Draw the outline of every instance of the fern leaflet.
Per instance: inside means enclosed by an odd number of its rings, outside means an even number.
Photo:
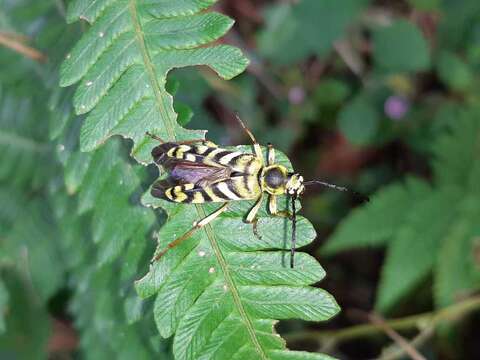
[[[271,250],[288,248],[289,223],[285,220],[267,217],[265,205],[258,224],[262,240],[254,236],[251,225],[243,223],[242,218],[251,203],[234,203],[228,212],[163,257],[137,285],[137,290],[143,298],[157,293],[154,314],[161,335],[167,337],[175,334],[173,349],[176,359],[326,359],[323,355],[286,351],[285,342],[272,330],[277,319],[297,318],[313,321],[325,320],[338,313],[338,306],[330,295],[323,290],[307,286],[320,280],[325,273],[316,261],[307,254],[300,254],[297,267],[292,271],[286,264],[287,252]],[[80,141],[83,150],[94,150],[113,134],[133,139],[132,155],[141,163],[151,162],[150,151],[156,143],[144,134],[148,130],[169,141],[203,137],[204,132],[183,129],[177,122],[171,95],[165,89],[167,73],[173,68],[195,65],[207,65],[225,79],[233,78],[244,70],[248,62],[237,48],[223,45],[203,46],[223,36],[233,22],[222,14],[201,12],[215,1],[204,0],[160,1],[112,0],[76,1],[69,8],[68,16],[70,20],[81,18],[93,24],[67,57],[62,67],[61,85],[66,86],[82,80],[75,94],[74,104],[77,114],[89,113],[82,127]],[[163,207],[169,219],[158,234],[160,248],[172,240],[213,209],[215,205],[189,206],[166,203],[145,194],[143,202],[154,207]],[[314,239],[315,233],[310,223],[302,217],[298,225],[299,246],[306,245]]]
[[[451,304],[459,296],[479,288],[480,273],[474,259],[475,240],[480,234],[480,229],[477,220],[480,213],[480,196],[478,184],[480,177],[480,160],[478,156],[480,145],[480,128],[477,120],[480,109],[475,107],[465,110],[459,111],[457,120],[451,123],[449,129],[438,137],[433,146],[433,159],[434,179],[432,188],[423,181],[408,179],[405,185],[397,183],[393,184],[374,195],[371,203],[353,212],[336,230],[324,248],[325,252],[332,254],[348,248],[369,245],[387,245],[387,255],[384,265],[376,305],[381,311],[388,311],[403,298],[409,294],[432,272],[434,276],[434,299],[437,306],[445,306]],[[350,236],[356,232],[356,237]]]

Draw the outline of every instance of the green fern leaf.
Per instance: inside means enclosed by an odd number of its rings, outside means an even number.
[[[396,231],[404,222],[412,206],[413,201],[419,201],[429,189],[428,185],[420,179],[412,178],[408,178],[404,184],[395,183],[381,190],[374,195],[369,203],[362,207],[353,210],[349,216],[337,228],[326,244],[322,249],[322,253],[330,255],[352,247],[367,246],[378,246],[385,245],[392,238]]]
[[[376,307],[382,311],[388,311],[406,294],[413,290],[432,270],[435,263],[444,233],[448,230],[454,218],[455,208],[450,206],[459,200],[461,195],[455,188],[432,192],[423,199],[417,202],[414,207],[410,209],[402,226],[397,229],[388,248],[377,297]]]
[[[480,233],[480,228],[477,221],[480,217],[480,207],[478,203],[478,199],[472,197],[466,199],[460,204],[460,208],[455,216],[459,219],[449,230],[443,240],[435,267],[434,297],[438,307],[448,306],[456,301],[458,297],[467,295],[478,287],[478,280],[474,275],[472,269],[475,261],[473,258],[474,240]]]
[[[49,148],[40,135],[45,131],[45,125],[35,121],[35,116],[34,112],[35,106],[31,97],[18,97],[15,93],[4,90],[0,87],[0,151],[2,154],[2,160],[0,163],[0,181],[5,181],[13,186],[26,188],[30,186],[34,188],[38,187],[38,182],[52,170],[50,161],[47,161]]]
[[[46,214],[49,214],[48,204],[40,201],[29,201],[20,214],[22,221],[16,222],[9,235],[5,240],[5,246],[13,259],[20,259],[24,258],[24,271],[31,274],[31,278],[32,286],[40,299],[45,302],[60,288],[64,274],[64,264],[61,258],[56,244],[50,240],[56,237],[56,229],[51,224],[52,219]],[[23,253],[28,249],[28,254]]]
[[[146,236],[154,222],[154,214],[149,210],[132,204],[131,195],[136,192],[140,185],[140,178],[135,167],[126,163],[119,155],[121,148],[120,142],[113,140],[89,156],[79,155],[84,153],[75,152],[63,155],[67,157],[65,161],[65,184],[70,193],[78,193],[78,214],[92,214],[91,230],[93,242],[98,246],[97,262],[99,266],[112,262],[120,256],[124,256],[129,247],[138,245],[140,234]],[[128,267],[131,276],[137,269]],[[139,260],[129,259],[131,264],[135,264]],[[146,243],[142,242],[141,250],[145,248]],[[135,258],[140,258],[141,254],[135,254]]]
[[[480,216],[480,189],[478,185],[480,178],[480,159],[478,155],[480,147],[480,126],[477,119],[480,112],[479,108],[463,110],[460,115],[450,127],[450,131],[439,138],[434,144],[436,181],[439,185],[450,186],[456,186],[463,191],[463,197],[456,205],[455,222],[443,238],[443,242],[435,268],[434,298],[437,306],[446,306],[454,302],[460,297],[472,292],[480,287],[480,273],[475,256],[476,239],[480,236],[480,228],[478,220]]]
[[[246,358],[274,358],[270,351],[284,349],[284,342],[272,334],[274,319],[298,318],[311,321],[327,320],[338,312],[338,306],[330,295],[322,290],[306,286],[320,281],[326,274],[314,258],[302,253],[297,254],[297,265],[293,270],[288,267],[291,229],[286,219],[269,217],[266,202],[259,212],[257,228],[261,240],[253,232],[251,224],[244,223],[242,219],[253,203],[246,201],[232,204],[232,208],[213,222],[210,229],[196,233],[181,246],[173,249],[151,268],[149,273],[136,284],[141,296],[146,297],[157,293],[154,310],[155,319],[161,335],[167,337],[175,334],[174,353],[180,359]],[[147,193],[142,201],[146,206],[161,207],[167,212],[169,220],[158,233],[160,249],[191,227],[203,211],[210,212],[219,205],[209,204],[192,212],[192,205],[173,204],[153,198]],[[298,247],[308,245],[316,236],[313,226],[304,218],[298,217]],[[277,160],[292,169],[287,158],[278,152]],[[283,249],[283,251],[264,251],[272,249]]]
[[[259,214],[258,230],[263,239],[256,238],[250,225],[242,221],[252,202],[237,202],[218,219],[172,250],[153,266],[145,277],[136,284],[137,291],[144,297],[156,294],[154,314],[161,336],[168,337],[175,334],[173,349],[176,359],[211,359],[215,358],[252,359],[327,358],[300,352],[287,352],[284,341],[272,330],[277,319],[297,318],[313,321],[327,320],[340,310],[331,295],[322,290],[308,286],[321,280],[325,274],[319,264],[307,254],[298,254],[297,268],[288,269],[289,254],[290,224],[287,219],[268,217],[265,203]],[[244,70],[248,62],[238,49],[228,46],[204,46],[224,35],[233,22],[221,14],[198,12],[215,2],[196,0],[141,2],[124,0],[87,2],[76,0],[69,11],[69,16],[87,19],[92,25],[66,59],[61,69],[61,85],[66,86],[82,80],[75,94],[74,107],[78,114],[88,113],[81,130],[80,144],[83,150],[94,150],[109,137],[117,134],[134,140],[132,155],[142,163],[151,162],[150,150],[157,144],[144,134],[148,130],[167,140],[201,138],[205,132],[186,130],[179,125],[172,104],[172,96],[165,90],[167,73],[174,68],[196,65],[207,65],[225,79],[233,78]],[[102,234],[112,232],[101,223],[110,216],[101,204],[117,201],[108,194],[102,195],[102,187],[119,181],[122,172],[115,169],[112,159],[118,152],[108,144],[94,153],[87,170],[78,169],[77,173],[83,178],[79,187],[80,211],[95,210],[94,230],[100,245]],[[218,204],[199,206],[174,204],[155,199],[148,194],[142,199],[145,205],[163,208],[169,218],[158,234],[160,248],[190,228],[194,222],[216,208]],[[300,217],[298,224],[298,245],[303,246],[313,241],[316,232],[307,220]],[[118,248],[100,248],[107,258],[118,255]],[[284,155],[278,154],[279,161],[291,166]],[[115,175],[107,180],[101,174],[106,171]],[[136,222],[126,214],[122,223]],[[121,243],[118,247],[124,246],[125,236],[118,234]],[[286,199],[282,199],[280,208],[285,208]],[[128,223],[129,231],[136,227]],[[277,249],[284,251],[262,251]]]
[[[114,2],[114,0],[94,0],[90,1],[78,1],[72,2],[68,9],[67,14],[67,22],[71,23],[78,20],[78,19],[82,19],[90,23],[96,20],[100,13],[110,4]]]
[[[207,65],[225,79],[230,79],[243,71],[248,62],[237,48],[224,45],[200,47],[223,36],[233,23],[228,17],[215,13],[196,13],[214,1],[184,1],[138,2],[134,0],[94,1],[88,7],[85,0],[73,1],[69,18],[84,18],[94,23],[67,57],[61,68],[61,86],[67,86],[83,79],[76,92],[74,103],[77,114],[90,113],[83,124],[81,138],[81,146],[84,151],[93,150],[111,136],[116,134],[133,139],[135,144],[132,153],[138,161],[145,163],[150,162],[150,152],[155,142],[144,135],[146,131],[156,132],[161,138],[199,138],[204,132],[187,131],[177,124],[171,96],[165,89],[167,73],[174,68],[196,65]]]
[[[387,256],[384,264],[376,302],[377,308],[382,311],[388,311],[433,272],[434,302],[439,307],[446,306],[452,303],[459,297],[480,288],[479,271],[474,258],[475,239],[480,236],[478,221],[480,213],[480,189],[478,185],[480,178],[480,160],[478,156],[480,133],[480,127],[477,121],[480,111],[478,107],[463,109],[450,124],[448,129],[435,140],[432,148],[433,152],[434,186],[430,187],[425,182],[411,179],[407,181],[407,185],[394,184],[374,195],[368,205],[356,210],[340,225],[324,248],[325,252],[332,254],[346,249],[368,245],[387,245]]]
[[[92,161],[94,154],[78,153],[78,125],[82,118],[75,118],[71,108],[72,91],[61,89],[53,91],[52,87],[56,88],[55,53],[65,53],[65,44],[71,47],[72,34],[76,37],[78,27],[67,27],[61,13],[62,3],[25,0],[7,5],[7,12],[0,14],[14,17],[12,23],[29,29],[12,28],[14,32],[27,34],[42,42],[32,45],[48,54],[49,62],[45,65],[22,59],[17,55],[4,57],[5,48],[0,49],[2,61],[2,83],[0,93],[0,149],[3,155],[0,167],[2,172],[0,198],[0,252],[1,282],[6,285],[10,299],[6,313],[4,292],[0,289],[0,323],[6,320],[7,332],[0,335],[0,349],[14,357],[27,359],[45,358],[51,318],[47,311],[47,304],[58,291],[73,285],[69,311],[72,315],[80,338],[79,346],[83,357],[105,359],[160,358],[171,359],[159,340],[154,343],[146,334],[152,334],[151,320],[137,315],[142,304],[135,292],[132,282],[148,244],[145,239],[154,221],[152,211],[132,206],[142,173],[137,170],[142,166],[131,166],[120,156],[118,143],[112,142],[99,150],[107,166],[88,184],[83,181],[95,165]],[[65,167],[65,184],[70,194],[96,194],[79,217],[75,197],[66,195],[61,183],[59,163]],[[119,233],[117,219],[114,215],[117,211],[121,216],[125,232]],[[87,189],[88,185],[96,188],[96,181],[102,185],[100,193]],[[113,196],[115,209],[107,213],[108,203]],[[48,142],[47,135],[58,142],[55,148]],[[110,146],[114,151],[107,158],[104,153]],[[134,230],[128,225],[140,222]],[[112,262],[121,256],[125,257],[118,261],[122,265]],[[126,218],[135,220],[127,225]],[[28,201],[24,201],[22,194],[28,196]],[[92,243],[92,237],[98,240],[97,244]],[[92,229],[92,215],[96,217]],[[43,118],[50,114],[48,122]]]
[[[3,334],[0,331],[0,346],[3,354],[8,354],[21,359],[41,359],[50,333],[50,326],[49,315],[44,307],[39,306],[38,298],[33,297],[31,285],[28,281],[28,274],[19,269],[9,269],[9,271],[2,273],[3,283],[8,290],[9,302],[9,307],[5,317],[7,329]]]
[[[472,179],[472,168],[478,161],[478,155],[480,147],[478,137],[479,127],[477,122],[472,121],[472,117],[478,116],[479,109],[462,109],[456,113],[455,122],[456,126],[451,126],[449,132],[437,138],[432,147],[434,155],[433,168],[435,175],[435,182],[440,186],[454,186],[463,187],[468,186]]]

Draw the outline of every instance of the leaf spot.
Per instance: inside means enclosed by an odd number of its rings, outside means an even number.
[[[99,32],[99,37],[102,38],[104,37],[105,33],[103,32]]]
[[[211,274],[215,272],[215,268],[214,267],[210,267],[212,268],[209,268],[209,273]]]
[[[66,59],[70,59],[71,58],[71,54],[69,52],[66,56]]]
[[[59,152],[63,152],[65,150],[65,146],[62,144],[58,144],[57,148]]]
[[[204,251],[199,251],[198,254],[200,257],[204,257],[206,254],[206,252]]]
[[[226,284],[224,284],[223,287],[223,289],[225,292],[228,291],[228,288]]]

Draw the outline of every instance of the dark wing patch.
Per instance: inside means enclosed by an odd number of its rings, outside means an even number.
[[[165,193],[166,189],[171,188],[172,184],[167,178],[166,180],[162,180],[156,181],[153,185],[151,189],[151,195],[154,197],[170,201],[172,201],[166,197]]]
[[[162,166],[170,173],[169,182],[173,185],[179,185],[189,183],[205,186],[212,182],[222,180],[228,178],[232,171],[226,166],[219,164],[208,164],[203,161],[204,157],[205,156],[196,154],[193,146],[191,151],[185,151],[184,154],[188,154],[195,156],[196,161],[192,161],[182,158],[173,157],[166,154],[171,150],[180,146],[176,143],[165,143],[155,147],[152,151],[152,155],[156,163]],[[215,150],[216,148],[212,147],[206,150]]]
[[[189,183],[197,184],[201,186],[205,186],[212,182],[218,181],[229,177],[231,173],[230,169],[225,167],[212,167],[204,164],[200,164],[186,161],[176,161],[170,168],[170,175],[171,179],[180,184]]]
[[[156,163],[161,164],[167,156],[167,152],[171,149],[179,145],[177,144],[172,142],[168,142],[159,145],[152,149],[151,155]]]

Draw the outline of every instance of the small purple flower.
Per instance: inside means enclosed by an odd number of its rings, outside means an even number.
[[[303,88],[299,86],[295,86],[291,88],[290,88],[288,92],[288,98],[291,104],[298,105],[300,104],[304,101],[305,97],[305,92]]]
[[[409,110],[410,106],[410,102],[405,98],[401,96],[396,95],[392,95],[386,100],[384,106],[384,110],[386,115],[393,120],[401,120],[406,114]]]

